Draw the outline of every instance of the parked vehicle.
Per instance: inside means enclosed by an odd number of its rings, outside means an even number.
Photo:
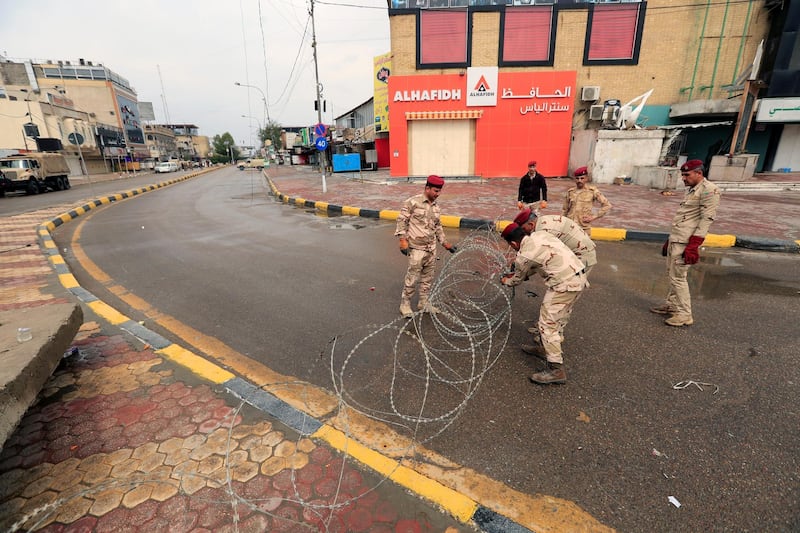
[[[0,196],[4,196],[6,192],[23,190],[28,194],[36,194],[45,192],[49,189],[54,190],[65,190],[71,187],[68,177],[69,169],[66,159],[62,154],[42,152],[17,154],[0,158],[0,170],[2,174],[0,178]]]
[[[265,165],[265,160],[262,158],[251,158],[253,159],[241,160],[237,162],[237,167],[239,170],[252,169],[263,169]]]
[[[171,161],[167,162],[160,162],[155,166],[154,171],[156,173],[167,173],[177,171],[179,170],[178,164],[174,162]]]

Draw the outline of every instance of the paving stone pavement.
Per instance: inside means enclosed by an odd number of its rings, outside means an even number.
[[[366,531],[375,532],[468,531],[473,529],[351,462],[328,447],[306,438],[228,395],[222,393],[144,347],[136,347],[134,341],[109,326],[86,321],[68,353],[0,453],[0,531],[188,531]]]
[[[0,531],[68,531],[217,532],[306,531],[433,532],[475,531],[473,527],[343,455],[324,442],[310,439],[158,354],[152,348],[98,317],[84,304],[85,321],[63,359],[0,451]],[[32,312],[53,303],[70,301],[37,242],[37,226],[70,209],[64,205],[0,219],[0,311]]]

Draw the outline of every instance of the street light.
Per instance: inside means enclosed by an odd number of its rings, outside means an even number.
[[[259,149],[260,150],[262,142],[263,142],[260,137],[261,133],[263,130],[263,128],[260,121],[256,118],[251,116],[242,114],[241,117],[243,118],[247,118],[256,121],[259,127],[259,132],[257,136]],[[251,137],[251,144],[253,144],[252,135]]]
[[[269,110],[268,106],[267,99],[263,90],[256,86],[245,84],[239,82],[235,82],[234,85],[244,87],[246,87],[258,90],[261,94],[264,104],[264,108],[266,120],[268,123],[270,119],[269,116]]]

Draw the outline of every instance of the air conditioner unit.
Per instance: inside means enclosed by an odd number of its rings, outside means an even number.
[[[600,96],[600,86],[584,86],[581,90],[581,101],[587,102],[591,102],[599,100]]]
[[[601,105],[592,105],[589,110],[589,120],[599,121],[603,119],[603,113],[604,105],[600,104]]]

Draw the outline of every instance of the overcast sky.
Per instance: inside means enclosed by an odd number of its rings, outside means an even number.
[[[153,102],[157,122],[166,122],[164,99],[171,123],[191,123],[197,125],[204,136],[230,132],[237,143],[248,144],[266,115],[260,91],[236,86],[234,82],[256,86],[268,96],[270,118],[285,126],[305,126],[317,123],[315,82],[309,0],[140,0],[133,2],[98,0],[41,0],[33,1],[0,1],[0,54],[13,61],[84,60],[102,64],[129,80],[140,100]],[[386,0],[317,0],[314,7],[320,81],[328,108],[322,119],[327,123],[372,97],[372,57],[389,52],[389,27]]]

